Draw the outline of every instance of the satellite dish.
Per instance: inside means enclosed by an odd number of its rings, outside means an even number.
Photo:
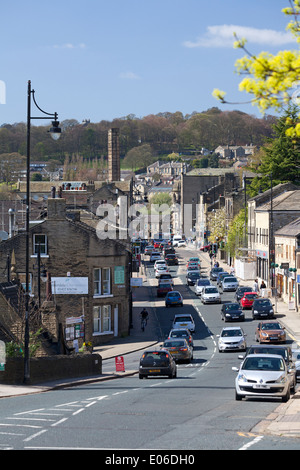
[[[0,241],[7,240],[8,238],[8,233],[5,231],[0,231]]]

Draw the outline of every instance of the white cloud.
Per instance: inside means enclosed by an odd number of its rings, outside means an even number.
[[[202,47],[232,47],[235,40],[233,33],[236,33],[239,39],[244,38],[250,43],[273,46],[280,46],[294,42],[295,42],[295,38],[288,32],[284,32],[267,29],[263,29],[234,25],[228,25],[224,25],[208,26],[205,33],[194,41],[185,41],[183,45],[189,48]]]
[[[75,45],[71,43],[64,43],[66,44],[58,45],[54,45],[53,47],[57,49],[83,49],[87,46],[83,43],[78,44],[80,45]]]
[[[120,73],[120,78],[125,79],[133,80],[137,80],[141,78],[136,74],[133,72],[127,71],[129,72],[124,72]]]

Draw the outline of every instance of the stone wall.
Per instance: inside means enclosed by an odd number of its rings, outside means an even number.
[[[61,356],[57,356],[34,358],[30,358],[30,385],[38,384],[63,379],[86,377],[98,375],[102,374],[102,357],[98,354],[77,354],[79,355]],[[8,358],[5,367],[5,371],[0,371],[0,384],[22,385],[24,377],[24,358]]]

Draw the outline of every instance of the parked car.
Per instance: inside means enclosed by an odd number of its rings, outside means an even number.
[[[172,329],[182,328],[186,328],[192,332],[193,333],[195,333],[195,323],[193,318],[191,314],[178,314],[174,317],[172,325]]]
[[[292,357],[295,364],[296,372],[296,379],[297,381],[300,376],[300,349],[293,349],[292,352]]]
[[[179,235],[174,235],[172,240],[172,244],[174,248],[176,245],[177,247],[178,241],[182,240],[182,237]]]
[[[260,318],[260,317],[265,318],[274,318],[274,312],[273,305],[270,300],[271,299],[258,298],[260,299],[255,299],[252,306],[252,315],[253,319]]]
[[[245,286],[239,286],[236,291],[235,294],[235,299],[238,303],[240,301],[243,296],[245,292],[253,292],[253,289],[251,287]]]
[[[178,306],[183,306],[183,298],[179,291],[171,291],[166,294],[165,301],[165,305],[166,307],[180,305]]]
[[[224,270],[222,267],[215,267],[211,269],[210,274],[210,280],[216,281],[217,279],[218,274],[225,271]]]
[[[295,390],[297,379],[297,372],[296,365],[291,347],[285,344],[258,344],[247,347],[246,355],[251,354],[273,354],[282,356],[286,363],[287,367],[288,373],[291,379],[291,389]],[[240,360],[247,356],[239,356]]]
[[[159,297],[164,296],[169,292],[173,291],[173,287],[172,284],[168,283],[160,283],[157,288],[157,296]]]
[[[178,265],[178,259],[176,255],[171,253],[170,253],[165,256],[165,260],[168,266],[173,265]]]
[[[198,271],[189,271],[186,276],[186,281],[187,285],[195,285],[198,280],[199,280],[200,276],[200,272]]]
[[[222,329],[221,334],[216,336],[219,338],[218,343],[218,348],[219,352],[222,352],[230,350],[238,351],[239,350],[246,350],[246,341],[245,336],[246,336],[241,327],[238,326],[234,327],[226,327]]]
[[[156,261],[157,260],[161,259],[161,255],[160,253],[156,251],[152,251],[151,255],[150,256],[150,261],[151,263]]]
[[[245,317],[241,307],[238,303],[234,303],[228,302],[230,303],[225,303],[222,305],[221,312],[221,317],[225,322],[234,320],[243,321],[245,320]]]
[[[252,354],[246,356],[239,368],[235,367],[231,368],[238,373],[235,382],[235,396],[236,400],[242,400],[243,397],[265,397],[263,398],[281,397],[283,402],[287,402],[290,397],[291,383],[291,379],[288,374],[286,363],[282,357],[278,355],[256,354]]]
[[[185,247],[186,245],[186,244],[185,240],[180,240],[177,242],[177,246],[178,248],[181,247]]]
[[[228,291],[235,291],[239,285],[238,281],[235,277],[231,276],[227,277],[224,277],[222,280],[221,284],[221,288],[223,292]]]
[[[177,375],[177,367],[174,359],[172,355],[168,351],[164,350],[158,351],[154,350],[144,352],[140,360],[139,369],[139,379],[147,378],[149,376],[162,376],[166,375],[171,378],[175,378]]]
[[[243,296],[240,300],[240,304],[243,309],[251,309],[254,301],[257,297],[258,299],[258,293],[254,292],[245,292]]]
[[[169,339],[165,340],[162,347],[166,350],[168,350],[175,360],[176,362],[181,361],[187,361],[188,363],[192,361],[193,357],[193,350],[188,344],[186,339],[184,338],[175,338],[173,339]]]
[[[257,324],[255,334],[255,338],[257,342],[264,343],[280,342],[285,343],[286,341],[286,337],[285,328],[277,321],[262,321]]]
[[[221,297],[217,287],[213,286],[206,286],[202,291],[201,296],[201,300],[203,304],[210,303],[221,303]]]
[[[202,292],[205,286],[213,286],[208,278],[199,278],[196,284],[195,291],[196,295],[201,295]]]
[[[174,329],[170,329],[172,330],[169,332],[168,339],[179,338],[185,338],[190,346],[192,347],[194,346],[193,342],[193,338],[191,332],[186,328],[178,328]]]

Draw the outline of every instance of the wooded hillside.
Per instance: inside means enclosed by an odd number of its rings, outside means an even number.
[[[219,145],[244,145],[248,144],[259,145],[263,144],[265,137],[272,136],[272,124],[277,120],[272,116],[267,116],[260,118],[238,111],[223,112],[216,107],[203,112],[195,112],[185,116],[180,112],[171,113],[167,112],[141,118],[131,115],[111,121],[102,121],[98,123],[81,123],[72,119],[61,122],[63,132],[61,138],[55,142],[48,136],[48,126],[31,126],[31,160],[45,160],[54,159],[63,163],[68,156],[79,155],[85,158],[98,158],[107,156],[107,130],[114,127],[120,128],[120,150],[121,156],[125,156],[130,149],[148,143],[156,156],[169,154],[173,152],[185,154],[199,152],[203,146],[212,151]],[[0,155],[14,153],[26,156],[26,123],[16,123],[12,125],[4,123],[0,128]]]

